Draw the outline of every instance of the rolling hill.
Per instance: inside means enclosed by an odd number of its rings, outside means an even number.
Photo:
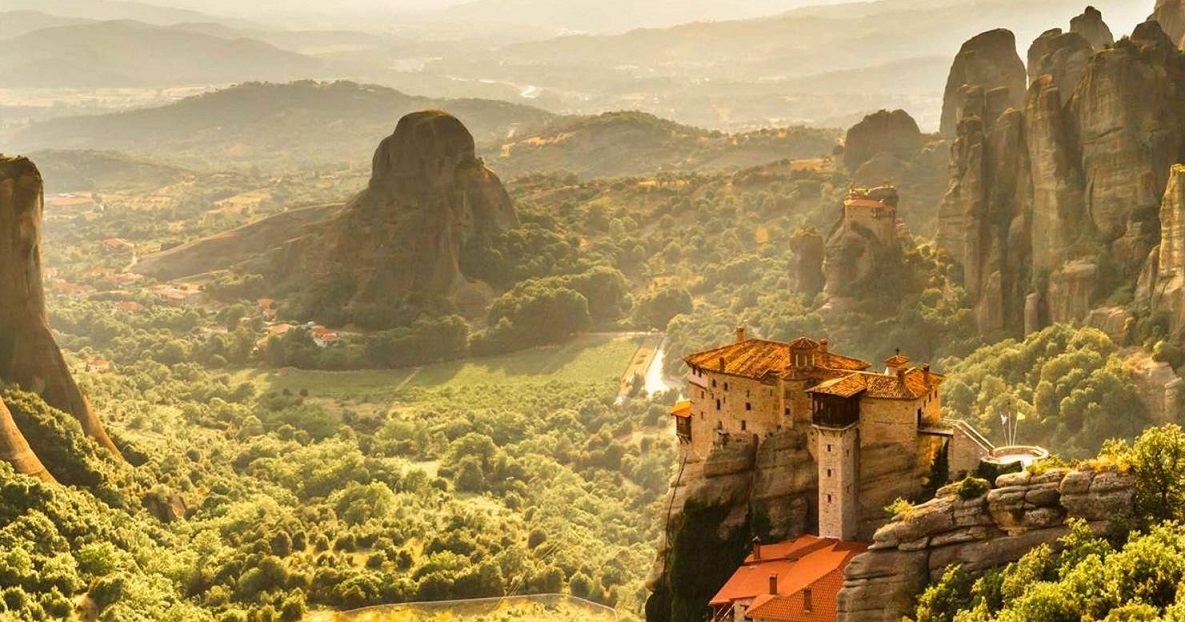
[[[116,87],[194,84],[222,84],[250,80],[286,80],[317,77],[326,69],[323,61],[279,49],[262,42],[246,38],[226,39],[205,34],[127,20],[82,23],[35,30],[0,42],[0,57],[6,60],[0,68],[0,82],[9,87]]]
[[[589,117],[563,117],[555,119],[540,131],[521,134],[503,143],[497,156],[488,158],[494,168],[509,178],[527,173],[572,172],[586,178],[640,175],[660,172],[737,170],[783,159],[813,158],[830,154],[840,136],[839,131],[803,128],[772,129],[740,134],[726,134],[683,125],[640,112],[618,112]]]
[[[11,150],[24,151],[43,149],[86,149],[115,150],[184,166],[285,168],[307,166],[369,165],[376,135],[387,135],[401,116],[414,110],[443,108],[463,119],[480,143],[488,144],[503,140],[515,127],[543,123],[553,115],[531,107],[490,100],[443,100],[411,96],[389,88],[345,82],[321,83],[307,81],[287,84],[250,83],[183,100],[167,106],[111,114],[47,120],[10,133],[5,142]]]

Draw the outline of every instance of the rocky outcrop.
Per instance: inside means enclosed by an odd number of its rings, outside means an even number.
[[[1132,476],[1114,471],[1070,471],[1059,469],[1036,475],[1025,472],[999,476],[994,490],[973,499],[960,498],[957,484],[943,488],[933,500],[906,511],[876,532],[868,552],[855,558],[846,570],[844,586],[838,597],[838,621],[843,622],[897,622],[910,612],[913,597],[926,585],[940,577],[946,567],[957,564],[974,574],[1015,561],[1040,543],[1053,544],[1067,532],[1066,519],[1080,518],[1100,532],[1111,518],[1122,516],[1130,509],[1134,484]]]
[[[47,404],[76,418],[87,435],[119,457],[119,451],[108,436],[86,397],[82,393],[73,378],[51,332],[46,309],[41,270],[41,229],[43,206],[42,179],[35,165],[26,158],[0,156],[0,290],[3,294],[0,298],[0,378],[41,396]]]
[[[1102,13],[1093,6],[1088,6],[1081,15],[1071,18],[1071,32],[1079,34],[1086,39],[1095,50],[1114,44],[1115,40],[1112,32],[1103,19]]]
[[[944,93],[944,100],[939,132],[945,137],[954,137],[957,133],[959,122],[964,117],[970,89],[979,89],[989,92],[999,89],[1007,106],[1018,108],[1022,106],[1026,89],[1026,69],[1016,51],[1016,41],[1013,33],[1002,28],[980,34],[965,43],[954,60]]]
[[[11,465],[16,472],[50,482],[55,480],[33,451],[13,419],[11,413],[4,403],[0,400],[0,461]]]
[[[1185,165],[1177,165],[1172,168],[1168,185],[1160,207],[1159,216],[1161,231],[1161,243],[1149,258],[1149,265],[1141,279],[1141,285],[1153,309],[1168,315],[1169,329],[1174,336],[1179,336],[1185,326]]]
[[[822,291],[824,284],[824,277],[823,266],[826,249],[823,237],[814,228],[799,230],[791,237],[790,248],[793,254],[793,272],[792,272],[794,291],[812,297]]]
[[[1158,0],[1154,12],[1149,19],[1158,22],[1166,34],[1183,49],[1185,49],[1185,0]]]
[[[879,154],[888,153],[907,158],[914,156],[923,146],[923,138],[915,120],[904,110],[881,110],[868,116],[847,131],[844,148],[844,165],[850,171],[855,171]],[[877,184],[881,183],[885,180],[878,180]]]
[[[1040,241],[1032,247],[1033,268],[1040,270],[1054,270],[1073,254],[1073,247],[1087,236],[1083,178],[1077,154],[1078,150],[1071,120],[1065,114],[1063,104],[1066,98],[1053,75],[1045,74],[1036,78],[1029,92],[1024,116],[1026,145],[1028,152],[1032,185],[1032,239]]]
[[[473,136],[458,119],[440,110],[407,114],[375,151],[369,186],[346,204],[293,210],[225,234],[201,240],[144,259],[134,269],[139,273],[168,280],[221,269],[268,276],[273,295],[299,297],[311,313],[332,315],[326,322],[383,324],[381,319],[441,301],[459,301],[483,311],[490,292],[472,273],[484,268],[482,252],[495,236],[519,224],[513,206],[498,177],[476,156]]]
[[[803,432],[786,430],[760,440],[755,437],[734,438],[713,450],[706,459],[689,453],[669,491],[667,525],[680,525],[679,516],[690,501],[702,507],[724,508],[728,511],[716,530],[721,536],[744,526],[753,512],[769,518],[770,536],[777,540],[792,538],[812,528],[809,509],[815,504],[818,490],[817,470],[807,448],[807,437]],[[647,582],[652,591],[664,575],[669,539],[676,540],[679,534],[666,534],[659,544],[655,565]]]

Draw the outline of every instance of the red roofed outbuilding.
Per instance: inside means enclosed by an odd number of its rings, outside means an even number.
[[[837,596],[843,585],[844,570],[853,558],[867,549],[867,545],[808,535],[804,535],[794,540],[771,545],[755,545],[754,550],[711,601],[715,622],[771,621],[788,622],[833,622],[836,618]]]

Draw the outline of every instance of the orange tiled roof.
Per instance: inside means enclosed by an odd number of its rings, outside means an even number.
[[[809,389],[808,392],[839,396],[840,397],[848,398],[867,390],[868,386],[864,379],[864,375],[857,373],[852,373],[844,376],[827,380]]]
[[[819,342],[805,338],[800,338],[791,343],[754,339],[750,339],[707,351],[687,356],[684,360],[690,366],[737,376],[760,379],[770,374],[782,374],[791,363],[791,350],[814,349],[817,370],[839,370],[856,371],[869,369],[870,363],[831,352],[824,353],[819,351]]]
[[[812,612],[817,609],[822,610],[825,602],[834,611],[836,596],[842,584],[842,572],[853,557],[867,549],[867,545],[811,536],[802,536],[794,541],[762,547],[762,560],[754,560],[751,555],[710,602],[711,606],[723,606],[750,599],[754,607],[761,596],[774,596],[769,593],[771,575],[777,575],[777,597],[789,597],[799,594],[798,601],[801,605],[801,591],[805,588],[812,588]],[[779,547],[783,547],[783,557],[769,558]],[[825,580],[837,572],[840,578],[838,583]],[[766,605],[776,599],[766,597],[761,604]],[[789,619],[816,620],[813,617]]]
[[[691,417],[691,400],[684,400],[676,403],[673,408],[670,414],[676,417],[687,418]]]
[[[888,367],[901,367],[909,364],[910,359],[907,357],[899,353],[886,359],[884,364]]]
[[[746,612],[747,617],[757,620],[773,620],[781,622],[833,622],[837,616],[837,596],[843,585],[843,569],[836,569],[811,585],[811,608],[807,612],[804,592],[801,590],[791,595],[785,596],[766,595],[755,599]]]

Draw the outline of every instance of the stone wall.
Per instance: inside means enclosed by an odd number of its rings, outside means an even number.
[[[838,622],[899,622],[911,609],[915,597],[926,585],[940,577],[947,566],[958,564],[974,574],[1015,561],[1041,543],[1053,543],[1067,532],[1066,519],[1081,518],[1097,531],[1103,530],[1111,517],[1122,514],[1130,507],[1134,483],[1131,476],[1111,470],[1095,471],[1072,471],[1058,468],[1037,476],[1026,472],[1002,475],[996,481],[997,488],[977,498],[965,500],[959,497],[956,484],[943,488],[935,499],[901,514],[876,532],[868,552],[855,558],[846,570],[844,587],[838,596]]]

